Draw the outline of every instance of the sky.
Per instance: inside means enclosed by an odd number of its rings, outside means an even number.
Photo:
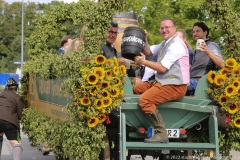
[[[23,2],[35,2],[44,3],[48,3],[52,1],[53,0],[23,0]],[[5,0],[5,2],[9,3],[18,2],[22,2],[22,0]],[[76,2],[79,0],[56,0],[59,1],[63,1],[67,3]]]

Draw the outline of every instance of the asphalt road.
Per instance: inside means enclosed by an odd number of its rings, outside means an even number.
[[[52,152],[48,155],[42,155],[42,154],[41,150],[38,150],[34,147],[32,147],[28,139],[28,136],[22,133],[21,134],[22,139],[23,153],[22,160],[55,160],[55,156]],[[12,152],[12,148],[5,136],[4,137],[3,146],[2,150],[2,154],[0,160],[13,160]],[[232,149],[231,154],[232,157],[231,160],[240,160],[240,152],[234,151]],[[137,155],[132,155],[130,160],[142,160],[141,156]],[[148,156],[144,159],[147,160],[153,160],[152,156]],[[205,160],[210,160],[209,156],[202,159]],[[71,157],[70,160],[73,160]],[[220,159],[222,159],[221,156]],[[153,159],[155,160],[157,160],[157,159]]]

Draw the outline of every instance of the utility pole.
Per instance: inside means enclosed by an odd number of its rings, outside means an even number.
[[[24,60],[23,61],[24,49],[24,0],[22,0],[22,28],[21,43],[21,79],[22,77],[22,73],[24,72],[22,72]]]

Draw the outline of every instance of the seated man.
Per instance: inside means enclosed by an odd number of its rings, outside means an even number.
[[[201,50],[196,50],[193,59],[192,65],[190,69],[190,83],[188,87],[186,95],[194,95],[195,90],[198,82],[201,77],[206,74],[211,70],[215,70],[218,68],[222,69],[225,65],[221,52],[219,45],[213,42],[208,38],[209,32],[209,28],[202,22],[196,22],[193,27],[192,32],[193,39],[196,41],[199,39],[203,39],[206,42],[202,42],[200,46]]]
[[[155,131],[156,131],[153,137],[145,139],[145,143],[165,143],[169,141],[166,131],[165,125],[163,121],[162,117],[157,108],[156,105],[165,103],[174,100],[176,100],[184,96],[186,92],[190,77],[189,76],[189,56],[188,52],[187,47],[184,42],[176,33],[176,29],[175,22],[171,19],[163,19],[160,25],[160,32],[164,40],[161,44],[155,45],[150,48],[146,40],[146,45],[144,51],[145,55],[150,55],[157,56],[157,61],[155,62],[146,60],[144,55],[140,56],[135,56],[135,63],[139,65],[143,65],[148,67],[156,71],[155,77],[155,81],[142,83],[134,87],[133,90],[135,94],[141,94],[139,98],[139,105],[142,111],[147,114],[154,126]]]

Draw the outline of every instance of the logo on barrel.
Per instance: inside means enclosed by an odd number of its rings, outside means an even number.
[[[141,39],[137,37],[133,36],[129,36],[127,37],[123,37],[122,42],[122,43],[129,42],[133,42],[141,44],[144,48],[145,46],[145,42]]]

